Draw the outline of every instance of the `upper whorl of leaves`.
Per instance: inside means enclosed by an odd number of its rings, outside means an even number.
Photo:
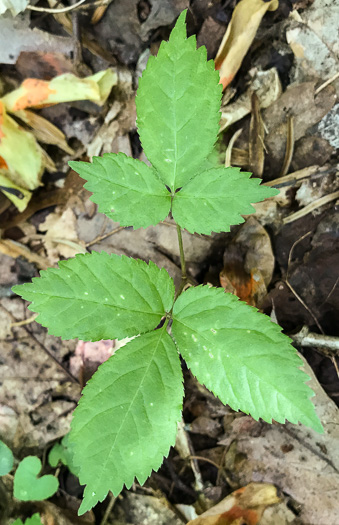
[[[196,49],[196,37],[186,38],[185,11],[179,17],[167,43],[162,41],[157,57],[151,56],[139,82],[139,87],[136,99],[138,131],[146,156],[157,170],[162,179],[173,191],[182,186],[197,174],[202,163],[210,153],[216,141],[219,125],[222,88],[219,82],[219,73],[215,70],[213,61],[207,61],[207,54],[205,46]]]

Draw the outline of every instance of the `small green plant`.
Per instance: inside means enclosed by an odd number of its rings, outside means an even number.
[[[53,475],[46,475],[38,477],[42,467],[40,459],[35,456],[28,456],[18,463],[14,476],[14,497],[19,500],[24,501],[40,501],[48,498],[55,494],[59,486],[58,480]],[[0,440],[0,476],[4,476],[12,471],[14,464],[14,459],[12,451],[4,442]],[[25,525],[41,525],[40,517],[38,512],[25,521]],[[21,519],[17,519],[13,525],[22,525]]]
[[[161,44],[157,58],[151,57],[141,79],[136,101],[138,129],[143,147],[152,167],[122,154],[106,154],[90,163],[70,162],[71,167],[87,180],[85,187],[93,193],[92,199],[106,215],[124,226],[145,227],[159,223],[170,213],[176,221],[182,268],[182,284],[176,295],[173,281],[165,270],[154,264],[102,252],[82,255],[59,263],[59,269],[48,269],[31,283],[14,287],[15,292],[32,303],[29,308],[39,314],[37,322],[49,328],[49,333],[66,339],[77,338],[89,341],[137,336],[101,366],[86,386],[73,418],[69,440],[74,450],[73,462],[79,470],[80,482],[86,486],[79,514],[83,513],[105,498],[110,489],[116,497],[125,485],[128,489],[136,478],[142,485],[153,470],[157,470],[174,443],[183,400],[183,379],[179,356],[183,357],[193,374],[225,404],[268,422],[300,422],[320,432],[322,428],[310,399],[314,392],[304,383],[310,378],[299,369],[302,363],[290,341],[270,319],[223,290],[207,286],[192,287],[183,292],[187,279],[181,229],[204,234],[229,230],[230,225],[244,222],[241,215],[253,212],[252,203],[276,194],[276,190],[260,185],[260,181],[236,168],[213,167],[208,159],[217,138],[220,109],[221,87],[212,61],[207,61],[205,47],[196,48],[195,37],[186,38],[185,13],[181,13],[168,41]]]

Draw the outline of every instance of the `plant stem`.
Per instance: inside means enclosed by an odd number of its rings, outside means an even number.
[[[177,223],[177,231],[180,254],[180,256],[182,275],[182,280],[185,281],[187,280],[186,269],[186,265],[183,247],[183,243],[181,229],[179,225]]]

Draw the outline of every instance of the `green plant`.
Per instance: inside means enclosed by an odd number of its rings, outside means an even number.
[[[208,157],[215,143],[218,131],[221,90],[213,62],[207,62],[205,48],[196,49],[195,37],[186,38],[185,12],[179,18],[168,42],[161,44],[157,58],[151,57],[141,79],[137,97],[138,128],[143,147],[152,167],[122,154],[109,154],[93,159],[93,163],[71,162],[71,166],[87,181],[86,186],[101,211],[124,226],[145,227],[163,221],[170,211],[177,225],[182,271],[182,283],[176,295],[173,282],[166,271],[149,262],[103,253],[85,254],[59,263],[59,269],[48,269],[31,283],[15,287],[15,292],[32,303],[29,308],[39,314],[37,321],[48,327],[51,334],[67,339],[99,340],[137,336],[101,366],[86,386],[73,418],[69,440],[74,450],[73,462],[79,469],[80,482],[87,485],[79,512],[83,513],[105,497],[110,489],[116,496],[125,484],[128,489],[136,479],[143,484],[153,469],[158,469],[175,441],[177,423],[181,417],[183,382],[179,352],[198,380],[231,407],[267,421],[302,423],[318,431],[323,431],[310,399],[313,393],[305,383],[309,378],[299,368],[302,363],[290,341],[270,319],[220,289],[204,286],[192,287],[184,291],[187,279],[181,229],[202,234],[229,230],[230,225],[243,222],[241,215],[254,212],[251,203],[276,194],[276,190],[259,185],[260,181],[235,168],[212,167]]]
[[[40,518],[40,514],[39,513],[35,513],[35,514],[25,520],[24,524],[20,518],[19,518],[11,525],[43,525]]]
[[[40,459],[35,456],[28,456],[18,463],[14,476],[14,497],[19,500],[24,501],[40,501],[49,498],[58,490],[59,484],[57,478],[51,475],[38,476],[42,466]],[[13,469],[14,461],[13,453],[10,449],[4,442],[0,440],[0,476],[7,475]],[[41,523],[39,514],[37,513],[25,521],[25,525],[40,525]],[[22,525],[21,519],[17,519],[13,525]]]

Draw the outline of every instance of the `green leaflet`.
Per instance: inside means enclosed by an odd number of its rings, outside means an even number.
[[[199,174],[192,180],[182,187],[180,191],[176,193],[173,199],[172,212],[174,220],[182,227],[192,233],[209,234],[213,232],[230,231],[230,226],[244,222],[242,215],[250,214],[255,211],[251,203],[258,202],[277,194],[277,190],[264,186],[259,186],[261,180],[257,178],[250,178],[251,173],[241,172],[239,168],[227,168],[220,167],[210,169]]]
[[[295,424],[299,422],[321,433],[322,427],[309,398],[314,395],[312,391],[305,383],[308,379],[307,375],[299,369],[302,364],[288,338],[281,333],[281,328],[272,322],[269,318],[243,303],[231,294],[227,294],[221,289],[200,286],[188,290],[179,297],[174,306],[172,331],[180,352],[197,379],[219,397],[223,403],[228,404],[235,410],[240,410],[251,415],[255,419],[261,418],[270,423],[274,420],[283,424],[287,420]]]
[[[42,524],[39,513],[35,513],[35,514],[25,520],[24,524],[20,518],[17,519],[12,525],[42,525]]]
[[[219,126],[222,87],[219,83],[219,74],[215,70],[213,61],[207,62],[206,48],[202,46],[197,51],[195,35],[186,39],[185,10],[179,17],[168,42],[162,42],[157,57],[150,57],[146,68],[139,82],[139,88],[136,99],[138,131],[146,156],[157,170],[163,181],[174,191],[197,174],[201,165],[212,149],[217,137]]]
[[[48,458],[49,463],[52,467],[56,467],[60,462],[68,467],[69,471],[73,474],[78,477],[79,473],[79,469],[74,466],[73,459],[73,452],[72,448],[69,443],[69,434],[66,434],[61,441],[61,443],[55,443],[49,453]]]
[[[14,477],[14,497],[22,501],[39,500],[49,499],[58,489],[59,483],[56,477],[51,475],[47,475],[37,478],[42,467],[40,459],[35,456],[26,456],[19,464]]]
[[[93,157],[93,163],[81,162],[70,162],[69,164],[80,176],[88,181],[84,187],[93,193],[91,200],[99,205],[99,211],[106,214],[110,218],[119,222],[123,226],[131,226],[135,228],[145,227],[156,224],[165,219],[169,212],[171,203],[171,195],[159,178],[154,169],[142,162],[122,154],[107,153],[102,157]]]
[[[1,476],[5,475],[11,471],[13,467],[14,459],[13,454],[9,447],[2,441],[0,439],[0,476]]]
[[[183,396],[182,375],[180,361],[174,343],[164,328],[137,337],[122,348],[100,367],[83,391],[83,395],[74,414],[69,441],[74,444],[74,463],[80,467],[80,482],[87,485],[79,514],[82,514],[104,499],[110,489],[117,496],[125,485],[129,489],[136,477],[142,485],[153,470],[157,470],[161,465],[164,455],[168,454],[170,446],[174,445],[177,427],[181,412]]]
[[[29,309],[40,314],[36,320],[43,326],[48,326],[50,334],[67,339],[77,338],[89,341],[116,338],[120,339],[148,331],[156,327],[165,313],[171,309],[174,297],[174,285],[166,270],[160,269],[152,262],[148,264],[140,260],[135,260],[127,257],[94,252],[90,254],[79,254],[75,258],[59,262],[59,269],[51,268],[40,273],[41,277],[32,279],[32,283],[16,286],[12,289],[26,300],[32,302]]]

